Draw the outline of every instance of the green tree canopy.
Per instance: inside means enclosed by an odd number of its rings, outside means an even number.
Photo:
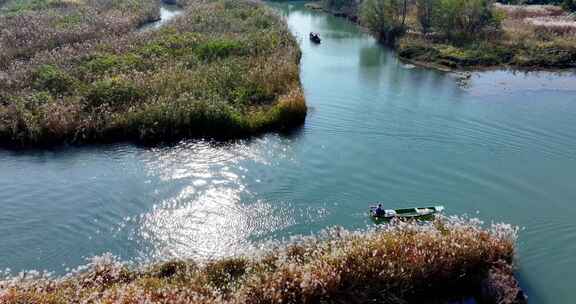
[[[404,32],[405,28],[405,22],[407,10],[407,0],[364,0],[362,4],[360,14],[361,22],[372,31],[378,34],[381,40],[387,42],[392,42],[398,36]]]

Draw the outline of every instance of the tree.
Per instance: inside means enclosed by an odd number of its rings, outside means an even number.
[[[433,19],[434,8],[436,4],[437,0],[416,0],[417,19],[421,27],[423,33],[428,33],[432,27]]]
[[[491,25],[497,25],[498,23],[491,11],[492,1],[488,0],[438,0],[438,5],[435,6],[434,13],[434,26],[444,33],[448,38],[455,39],[469,39],[484,34],[487,28]]]
[[[361,6],[360,13],[361,23],[366,26],[372,31],[378,34],[381,41],[388,43],[392,43],[399,36],[404,33],[407,10],[407,0],[364,0]]]

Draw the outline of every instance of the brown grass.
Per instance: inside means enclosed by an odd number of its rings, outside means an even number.
[[[556,6],[546,5],[508,5],[494,4],[495,15],[501,20],[501,28],[492,35],[465,43],[458,43],[432,36],[411,35],[401,40],[399,44],[399,52],[401,57],[417,62],[423,62],[438,66],[458,69],[462,68],[496,66],[508,66],[533,69],[570,68],[576,67],[576,21],[575,17]]]
[[[547,5],[495,5],[495,9],[504,13],[506,17],[504,20],[503,28],[510,38],[516,40],[523,40],[527,39],[538,40],[552,40],[558,38],[573,38],[576,33],[576,19],[574,15],[566,12],[561,8],[557,6]]]
[[[504,5],[497,2],[494,6],[496,10],[503,11],[508,19],[523,19],[527,18],[548,17],[562,16],[566,14],[566,13],[561,7],[552,5]]]
[[[161,29],[147,32],[120,31],[103,39],[89,26],[86,30],[94,35],[73,43],[63,40],[61,45],[46,47],[30,44],[33,50],[25,56],[8,57],[5,67],[0,69],[0,132],[0,141],[3,145],[30,146],[122,140],[155,141],[169,140],[192,136],[243,136],[265,131],[290,128],[303,122],[307,110],[300,89],[299,72],[300,50],[283,21],[270,10],[253,1],[212,0],[180,1],[184,9],[183,14]],[[51,8],[31,11],[41,18],[49,18]],[[59,39],[47,37],[46,41],[53,43]],[[12,30],[17,31],[17,23],[10,25]],[[105,26],[101,31],[110,32]]]
[[[448,290],[453,294],[459,288],[479,289],[480,282],[490,277],[493,283],[490,287],[505,289],[493,291],[500,295],[511,294],[510,285],[494,278],[497,274],[489,270],[496,266],[512,264],[517,230],[505,225],[496,225],[484,230],[476,221],[453,218],[436,220],[433,225],[411,224],[396,224],[366,231],[351,232],[341,229],[331,229],[316,237],[308,237],[286,244],[270,244],[267,249],[242,257],[212,261],[200,266],[190,261],[168,262],[141,269],[131,269],[109,256],[100,257],[78,272],[62,278],[37,277],[29,279],[18,277],[0,282],[0,304],[27,303],[292,303],[362,303],[373,301],[399,303],[419,299],[431,300],[431,295],[442,296],[442,291]]]

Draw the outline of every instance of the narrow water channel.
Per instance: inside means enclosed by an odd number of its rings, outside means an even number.
[[[158,29],[168,23],[168,22],[182,13],[182,8],[175,4],[170,1],[160,1],[160,6],[159,19],[145,24],[137,29],[140,31],[144,31]]]
[[[289,135],[271,135],[223,144],[191,139],[172,146],[146,148],[125,144],[20,152],[0,150],[0,269],[10,268],[13,273],[27,269],[44,269],[61,273],[85,263],[85,258],[110,252],[130,262],[177,258],[206,258],[230,255],[266,240],[316,232],[328,226],[339,225],[355,230],[370,224],[365,212],[368,203],[381,200],[390,208],[441,202],[450,214],[468,214],[486,221],[502,221],[523,227],[520,236],[519,275],[532,303],[572,303],[573,275],[576,271],[576,187],[576,76],[572,74],[492,72],[474,74],[467,85],[461,86],[453,75],[406,65],[352,24],[341,19],[306,10],[301,2],[269,4],[282,12],[300,43],[303,52],[301,76],[310,110],[305,126]],[[313,46],[306,37],[310,31],[320,32],[323,42]]]

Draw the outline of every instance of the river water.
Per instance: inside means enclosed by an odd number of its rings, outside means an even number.
[[[161,1],[159,11],[159,20],[147,23],[138,28],[139,31],[145,31],[158,29],[163,26],[167,24],[168,22],[176,17],[182,13],[182,8],[175,4],[167,3],[167,1]]]
[[[148,148],[125,144],[58,149],[46,151],[0,151],[0,269],[10,268],[12,272],[30,269],[44,269],[61,273],[85,263],[86,258],[110,252],[125,260],[137,262],[173,258],[207,258],[232,255],[264,240],[312,233],[334,224],[357,230],[369,224],[365,211],[369,202],[380,200],[389,208],[441,202],[450,214],[469,214],[485,221],[502,221],[522,227],[519,246],[519,276],[533,303],[572,303],[576,260],[576,186],[576,76],[547,73],[516,73],[501,71],[477,73],[463,86],[454,75],[401,64],[393,53],[379,46],[371,37],[343,19],[305,10],[302,3],[272,5],[284,14],[303,51],[301,77],[310,109],[305,125],[291,134],[275,134],[223,144],[195,139],[168,146]],[[323,44],[313,46],[306,37],[311,30],[321,33]]]

